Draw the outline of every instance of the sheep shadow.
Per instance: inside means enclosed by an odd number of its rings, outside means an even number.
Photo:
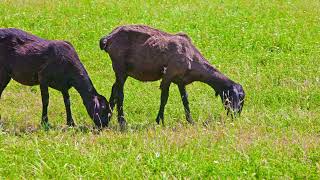
[[[220,126],[226,124],[226,119],[218,115],[215,116],[209,116],[201,120],[196,121],[194,125],[192,125],[183,120],[183,119],[176,121],[172,124],[164,125],[160,124],[160,125],[153,121],[141,123],[136,123],[128,124],[127,128],[123,132],[119,127],[118,123],[110,123],[109,127],[105,128],[99,128],[89,123],[87,124],[83,124],[72,127],[65,125],[58,124],[58,125],[54,124],[49,127],[45,127],[37,123],[24,123],[20,124],[14,123],[9,120],[1,119],[0,115],[0,134],[5,134],[15,136],[21,136],[35,134],[43,132],[47,132],[52,131],[64,133],[70,132],[75,133],[88,134],[90,133],[99,135],[104,132],[111,132],[130,133],[134,133],[146,131],[154,131],[158,129],[169,129],[173,131],[176,131],[185,127],[204,128],[211,128],[218,125]]]

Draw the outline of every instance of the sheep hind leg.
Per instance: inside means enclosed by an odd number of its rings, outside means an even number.
[[[11,78],[5,70],[1,69],[0,70],[0,100],[1,98],[3,90],[7,87],[7,86],[11,79]]]
[[[160,124],[160,119],[161,121],[163,126],[164,124],[164,110],[165,106],[167,103],[167,102],[169,95],[169,89],[171,82],[172,81],[169,81],[163,80],[161,83],[160,87],[161,91],[161,99],[159,111],[156,119],[157,124]]]
[[[181,97],[184,107],[185,111],[186,119],[190,124],[194,124],[194,122],[191,116],[190,110],[189,106],[188,95],[186,91],[185,85],[178,85],[179,90]]]
[[[42,116],[41,125],[46,129],[50,128],[50,123],[49,125],[47,111],[49,102],[49,98],[48,85],[44,84],[40,84],[41,95],[42,99]]]

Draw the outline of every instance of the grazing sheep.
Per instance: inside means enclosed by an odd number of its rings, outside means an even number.
[[[147,26],[139,25],[119,26],[108,35],[100,39],[100,48],[108,53],[112,61],[112,65],[116,76],[116,81],[113,86],[109,102],[112,111],[116,103],[117,105],[119,126],[125,126],[126,122],[124,118],[123,109],[123,86],[128,76],[129,76],[141,81],[156,81],[162,79],[160,87],[161,91],[161,99],[160,108],[156,120],[159,125],[161,119],[164,124],[164,108],[167,102],[171,82],[178,85],[180,93],[185,110],[186,118],[189,123],[193,123],[190,113],[189,105],[185,86],[194,81],[200,81],[210,85],[221,98],[226,109],[235,113],[240,113],[243,107],[245,94],[241,85],[236,83],[228,78],[208,63],[208,62],[195,47],[192,43],[190,38],[185,33],[171,34]]]
[[[74,126],[75,124],[71,115],[70,102],[68,90],[73,87],[79,92],[88,113],[93,120],[96,126],[101,127],[107,126],[111,112],[108,101],[102,96],[98,94],[91,81],[74,48],[70,43],[65,41],[47,40],[43,39],[18,29],[10,28],[3,29],[0,29],[0,97],[10,80],[13,79],[21,84],[31,86],[40,85],[43,106],[42,113],[42,119],[41,124],[48,124],[47,110],[49,99],[48,86],[62,92],[64,100],[67,116],[67,125]]]

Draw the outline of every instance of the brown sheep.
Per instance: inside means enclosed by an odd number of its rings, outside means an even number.
[[[62,92],[64,100],[67,116],[67,125],[74,126],[75,124],[71,114],[70,101],[68,90],[73,87],[78,91],[81,97],[89,115],[94,121],[95,125],[99,127],[103,127],[108,125],[109,119],[111,112],[108,101],[102,96],[98,94],[91,81],[74,48],[69,42],[63,41],[56,41],[46,40],[33,35],[18,29],[10,28],[3,29],[0,29],[0,97],[10,80],[13,79],[21,84],[31,86],[40,85],[43,106],[42,109],[42,119],[41,124],[47,126],[48,124],[47,110],[49,99],[48,86]]]
[[[241,85],[236,83],[228,78],[212,66],[208,62],[195,47],[192,43],[190,38],[185,33],[171,34],[143,25],[128,25],[117,27],[108,35],[100,39],[100,48],[108,53],[112,61],[112,65],[116,76],[116,81],[113,86],[111,96],[109,101],[112,111],[116,103],[118,111],[118,120],[121,127],[125,127],[126,123],[123,112],[123,86],[128,76],[129,76],[141,81],[156,81],[162,79],[160,87],[161,91],[161,99],[160,108],[155,122],[159,124],[161,119],[164,124],[164,108],[167,102],[171,82],[178,85],[185,111],[187,122],[193,123],[190,113],[189,105],[185,86],[195,81],[200,81],[210,85],[221,98],[226,109],[235,113],[240,113],[243,107],[245,94]]]

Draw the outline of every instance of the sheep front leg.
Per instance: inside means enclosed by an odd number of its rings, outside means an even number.
[[[48,85],[44,84],[40,84],[41,95],[42,99],[42,118],[41,123],[45,128],[46,126],[46,128],[50,126],[48,122],[47,110],[49,102],[49,98]]]
[[[185,111],[186,119],[190,124],[194,124],[194,123],[191,116],[189,105],[188,99],[188,95],[186,91],[185,85],[180,85],[182,84],[178,85],[179,89],[179,90],[181,97],[184,107]]]
[[[124,84],[126,80],[127,77],[125,75],[123,76],[117,75],[116,79],[117,95],[116,99],[118,115],[118,120],[120,127],[121,130],[125,130],[126,126],[126,121],[124,117],[123,105],[124,97],[124,91],[123,93],[124,88]]]
[[[160,124],[160,119],[161,121],[164,126],[164,109],[168,99],[169,93],[169,89],[171,82],[167,82],[163,80],[161,83],[160,87],[161,91],[161,99],[159,111],[156,119],[157,124]]]
[[[70,100],[70,96],[68,92],[69,91],[63,91],[62,93],[63,95],[65,107],[67,116],[67,125],[70,126],[75,126],[75,125],[74,121],[72,117],[71,110],[70,106],[71,106]]]
[[[109,101],[110,106],[111,110],[112,113],[115,105],[116,105],[117,99],[117,95],[116,97],[117,93],[117,86],[116,82],[115,82],[112,87],[112,90],[111,95]]]

